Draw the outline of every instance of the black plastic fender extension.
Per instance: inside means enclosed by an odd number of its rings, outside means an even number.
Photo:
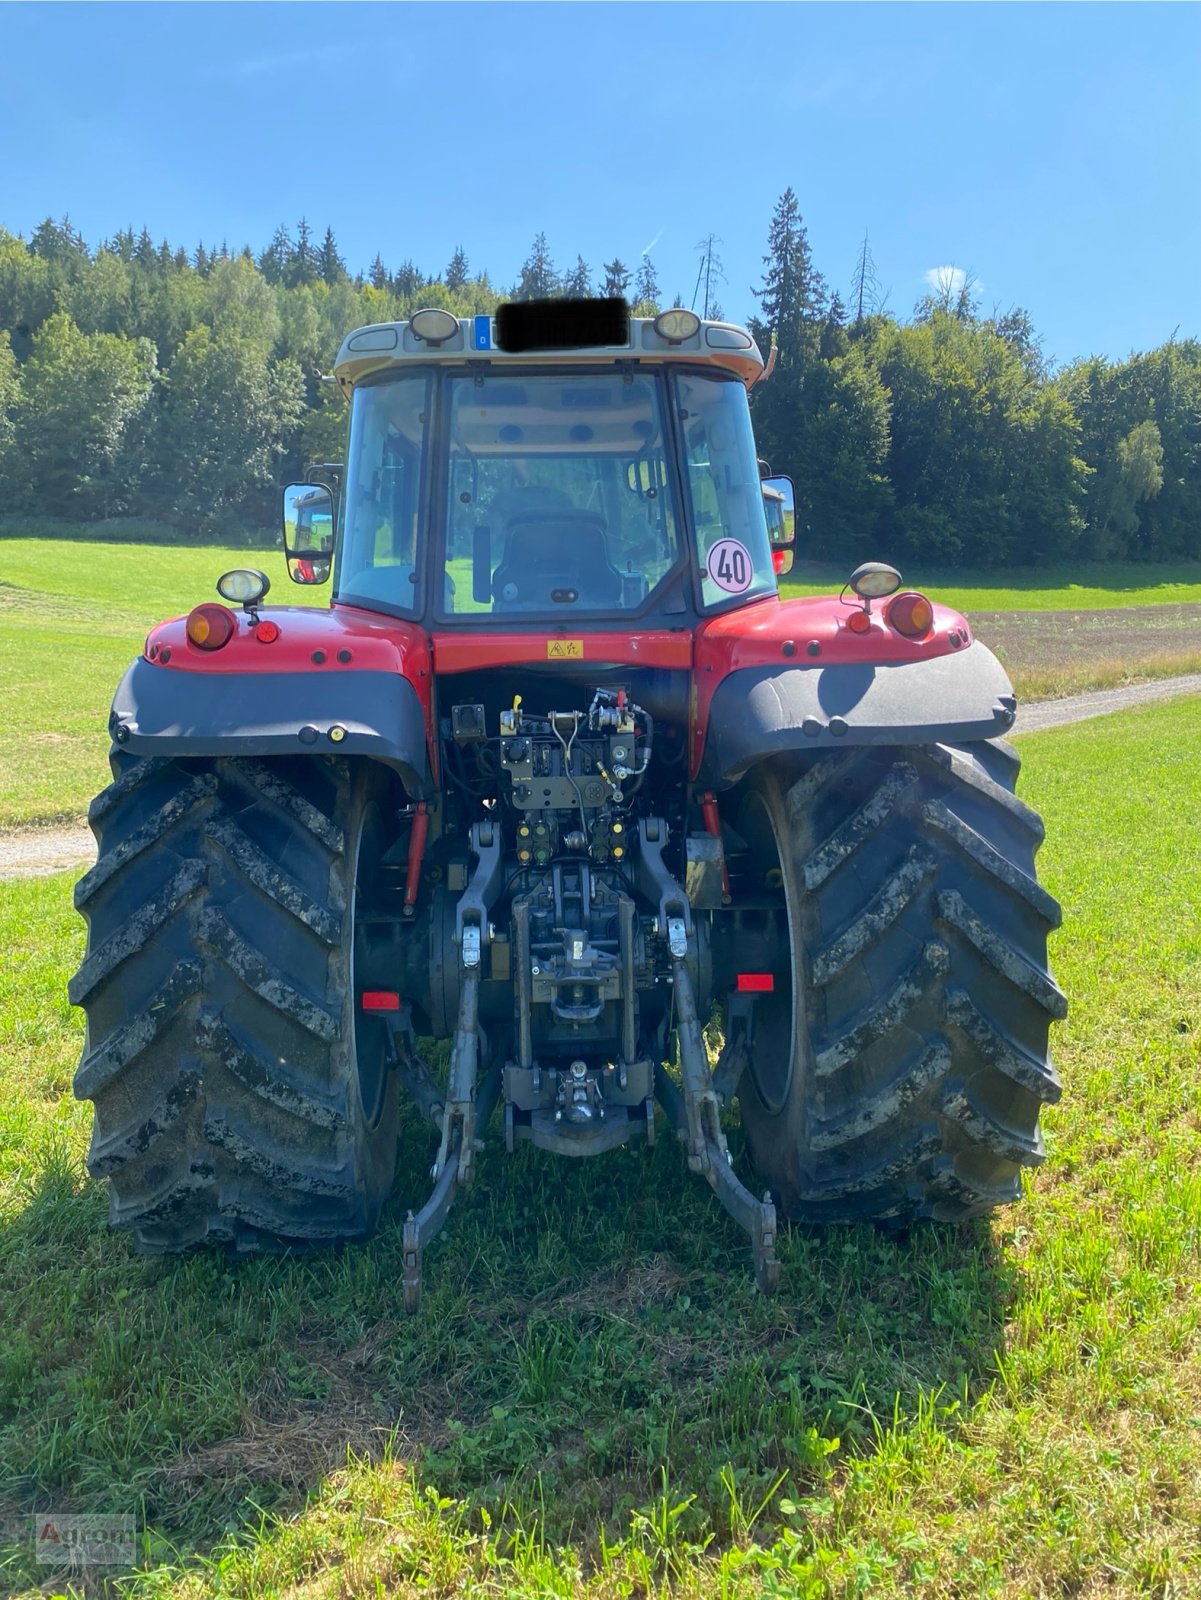
[[[705,751],[697,781],[717,788],[735,783],[757,762],[772,755],[854,745],[959,742],[1004,736],[1015,722],[1016,698],[1002,666],[986,647],[975,642],[957,653],[904,663],[868,665],[848,664],[747,668],[730,673],[717,688],[710,707]]]
[[[281,672],[250,674],[209,673],[167,669],[139,658],[130,665],[116,690],[108,723],[115,749],[144,757],[326,755],[370,757],[396,770],[411,798],[430,799],[431,789],[424,714],[413,685],[394,673],[348,669],[335,673]]]

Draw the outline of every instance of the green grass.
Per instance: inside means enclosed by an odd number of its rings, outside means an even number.
[[[669,1587],[686,1596],[1181,1597],[1201,1592],[1201,932],[1196,798],[1201,789],[1201,703],[1191,700],[1024,737],[1021,792],[1046,815],[1043,880],[1065,905],[1052,957],[1073,1009],[1055,1037],[1065,1099],[1045,1117],[1050,1154],[1022,1204],[989,1223],[889,1240],[864,1227],[784,1233],[782,1293],[771,1302],[753,1292],[744,1244],[672,1142],[575,1165],[525,1149],[513,1159],[491,1147],[427,1264],[428,1300],[419,1319],[402,1314],[400,1221],[428,1182],[429,1137],[407,1125],[395,1198],[380,1236],[342,1254],[230,1267],[214,1256],[146,1263],[104,1230],[105,1195],[82,1171],[90,1111],[69,1097],[82,1029],[63,992],[83,945],[66,878],[0,885],[0,892],[0,1478],[0,1525],[30,1510],[136,1514],[143,1529],[142,1572],[122,1585],[130,1600],[210,1596],[649,1595]],[[26,1541],[9,1547],[8,1586],[21,1594],[44,1577]]]
[[[82,816],[91,797],[108,781],[107,717],[114,689],[131,660],[140,652],[148,627],[215,596],[214,581],[229,566],[258,565],[272,580],[271,600],[287,604],[325,604],[330,591],[295,585],[287,577],[282,551],[252,552],[237,549],[7,538],[0,541],[0,679],[6,686],[9,757],[0,769],[0,828],[71,821]]]
[[[907,586],[919,587],[933,599],[967,613],[990,610],[1077,610],[1201,601],[1201,562],[1187,561],[1172,564],[1086,563],[1063,567],[949,572],[914,561],[902,569]],[[849,574],[842,567],[799,563],[793,577],[783,581],[782,590],[792,597],[837,592]]]
[[[0,541],[12,539],[63,540],[88,543],[104,542],[149,544],[162,546],[189,547],[196,544],[196,535],[166,520],[141,517],[122,516],[91,522],[81,522],[64,519],[23,515],[0,515]],[[279,547],[279,526],[275,524],[269,527],[230,526],[226,531],[227,542],[241,550],[244,560],[253,552],[273,552]]]

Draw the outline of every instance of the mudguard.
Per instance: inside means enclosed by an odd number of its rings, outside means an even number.
[[[429,799],[432,793],[423,709],[411,682],[392,672],[346,669],[326,676],[308,670],[240,674],[233,685],[228,675],[165,670],[141,657],[133,662],[116,689],[108,727],[116,749],[143,756],[259,756],[331,754],[372,757],[396,770],[413,799]],[[331,741],[330,729],[345,729],[343,737]]]
[[[749,667],[729,673],[714,690],[699,781],[715,788],[736,783],[752,765],[768,756],[852,745],[907,744],[986,739],[1006,734],[1015,720],[1017,702],[1005,671],[989,649],[975,641],[956,653],[880,664],[852,663]]]

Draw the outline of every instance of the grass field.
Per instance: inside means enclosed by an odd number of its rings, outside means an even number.
[[[8,689],[9,749],[18,752],[0,768],[0,829],[75,821],[107,778],[107,716],[113,690],[152,624],[212,597],[215,578],[230,565],[258,564],[273,581],[271,600],[289,604],[326,604],[328,588],[306,589],[287,580],[282,553],[225,548],[0,537],[0,679]],[[1025,609],[1144,605],[1162,601],[1201,600],[1201,570],[1113,566],[1094,569],[1083,587],[1068,586],[1069,573],[1040,573],[1041,588],[1029,587],[1018,573],[1009,589],[975,587],[970,575],[951,589],[931,588],[931,594],[966,608]],[[1104,663],[1091,660],[1067,672],[1034,670],[1028,691],[1019,657],[1007,651],[1006,664],[1020,693],[1056,693],[1196,669],[1201,658],[1182,649]],[[836,592],[846,574],[832,571],[788,592]]]
[[[0,540],[0,679],[7,688],[10,757],[0,772],[0,828],[70,821],[82,816],[92,795],[107,781],[107,716],[114,689],[154,623],[182,613],[203,599],[215,599],[214,580],[228,567],[252,564],[267,572],[273,584],[271,598],[288,604],[325,603],[328,589],[311,590],[288,580],[282,552],[250,552],[228,548],[163,546],[13,538]]]
[[[0,1523],[12,1536],[0,1582],[23,1594],[47,1576],[19,1534],[31,1512],[134,1514],[144,1570],[121,1584],[130,1600],[444,1595],[821,1597],[1185,1597],[1201,1592],[1201,910],[1196,798],[1201,789],[1201,702],[1191,700],[1024,737],[1022,792],[1047,818],[1042,877],[1065,907],[1052,958],[1073,1010],[1055,1039],[1065,1098],[1045,1118],[1050,1154],[1021,1205],[989,1223],[889,1240],[864,1227],[784,1234],[782,1293],[770,1302],[753,1292],[741,1240],[671,1143],[570,1166],[525,1148],[516,1159],[490,1150],[427,1265],[427,1306],[416,1321],[401,1312],[401,1220],[424,1186],[430,1139],[408,1124],[396,1194],[381,1235],[343,1254],[229,1267],[215,1257],[144,1263],[104,1231],[105,1195],[82,1172],[90,1112],[69,1095],[82,1026],[63,994],[83,942],[67,879],[0,884],[0,1345]]]
[[[981,610],[1085,610],[1201,601],[1201,563],[1193,561],[1170,565],[1122,563],[1092,563],[1050,568],[1010,569],[1003,572],[962,570],[952,573],[908,563],[903,569],[906,585],[920,588],[932,598],[969,614]],[[799,563],[791,578],[785,580],[781,588],[794,596],[837,592],[848,574],[840,567]]]

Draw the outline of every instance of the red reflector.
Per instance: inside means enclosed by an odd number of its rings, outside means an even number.
[[[400,1010],[401,998],[398,993],[390,991],[362,991],[361,1002],[363,1011],[386,1011],[391,1012]]]
[[[274,642],[279,636],[281,628],[273,621],[265,620],[258,623],[254,630],[256,639],[264,644]]]
[[[777,549],[772,552],[774,572],[778,575],[784,572],[788,551],[781,549]]]
[[[847,618],[846,625],[850,630],[860,634],[865,633],[871,629],[871,618],[866,610],[856,610]]]
[[[736,988],[738,992],[774,992],[774,976],[769,973],[738,973],[736,980]]]

